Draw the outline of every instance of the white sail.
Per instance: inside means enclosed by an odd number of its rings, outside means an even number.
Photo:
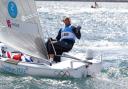
[[[1,25],[0,32],[0,41],[16,49],[21,51],[22,52],[35,57],[40,58],[46,58],[47,53],[46,50],[43,38],[43,34],[38,17],[36,16],[31,16],[33,15],[37,12],[34,0],[0,0],[0,27]],[[28,19],[25,18],[29,16],[30,16],[32,17]]]

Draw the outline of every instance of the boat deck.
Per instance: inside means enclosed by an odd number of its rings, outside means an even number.
[[[51,68],[60,69],[65,69],[74,68],[78,68],[86,64],[84,64],[84,63],[76,61],[70,60],[65,60],[67,61],[63,61],[58,63],[54,63],[51,67]]]

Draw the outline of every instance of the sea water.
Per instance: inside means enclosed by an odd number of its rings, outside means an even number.
[[[91,2],[84,2],[56,1],[37,1],[36,4],[38,9],[39,17],[41,24],[43,32],[44,30],[45,36],[45,40],[49,37],[55,38],[60,28],[64,25],[62,21],[62,20],[65,16],[69,16],[72,20],[72,24],[76,26],[80,25],[82,27],[81,31],[82,35],[81,39],[76,41],[74,48],[68,53],[71,55],[76,55],[76,57],[84,59],[85,58],[85,54],[88,48],[93,49],[94,51],[94,57],[99,59],[99,61],[102,55],[102,57],[103,62],[102,71],[98,74],[97,74],[95,78],[70,79],[61,79],[51,78],[35,77],[29,76],[25,77],[2,73],[0,75],[0,89],[128,89],[128,3],[123,3],[119,2],[119,3],[102,2],[98,3],[99,7],[100,8],[89,8],[95,3]]]

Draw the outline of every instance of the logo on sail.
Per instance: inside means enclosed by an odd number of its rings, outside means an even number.
[[[12,25],[10,20],[6,20],[8,27],[11,28],[11,24]]]
[[[6,20],[7,26],[10,28],[14,27],[19,28],[20,26],[20,24],[12,22],[11,20]]]
[[[16,4],[12,1],[11,0],[8,4],[8,11],[9,15],[13,18],[16,18],[17,14],[18,13]]]

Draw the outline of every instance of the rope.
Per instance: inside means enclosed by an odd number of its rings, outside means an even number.
[[[62,54],[64,55],[55,55],[61,57],[70,58],[84,63],[93,64],[92,62],[86,60],[82,60],[73,56],[66,54]]]
[[[56,52],[55,48],[51,40],[52,39],[49,39],[51,44],[55,55],[57,55]],[[48,37],[49,38],[50,38],[48,31],[46,30]]]

